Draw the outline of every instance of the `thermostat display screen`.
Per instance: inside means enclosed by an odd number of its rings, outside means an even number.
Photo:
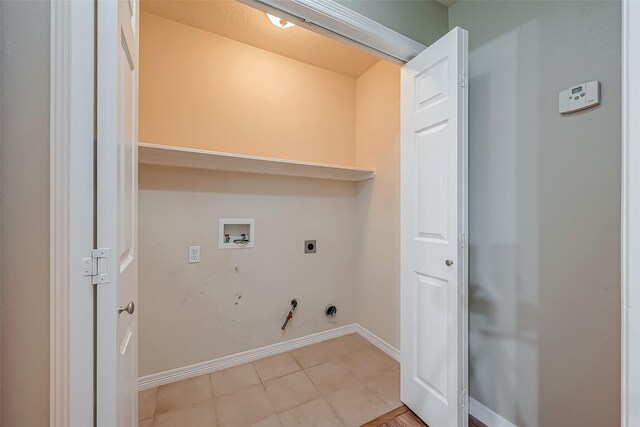
[[[582,86],[578,87],[577,87],[572,90],[572,94],[575,94],[582,91]]]

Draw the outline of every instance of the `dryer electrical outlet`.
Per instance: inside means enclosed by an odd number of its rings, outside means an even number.
[[[559,112],[562,114],[566,114],[586,109],[600,104],[600,81],[592,81],[579,84],[560,92],[559,97]]]

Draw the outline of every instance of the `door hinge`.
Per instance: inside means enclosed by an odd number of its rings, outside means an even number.
[[[465,77],[466,77],[464,72],[461,72],[459,76],[460,80],[461,87],[465,87]]]
[[[83,276],[92,276],[92,284],[102,284],[110,282],[110,274],[109,267],[111,251],[109,248],[92,249],[91,257],[82,259]]]
[[[458,240],[462,248],[463,247],[465,246],[465,234],[460,232]]]
[[[463,389],[459,397],[460,397],[460,406],[463,408],[465,408],[467,404],[468,396],[467,389]]]

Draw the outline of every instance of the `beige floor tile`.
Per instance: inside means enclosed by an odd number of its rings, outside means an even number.
[[[272,404],[274,409],[277,413],[285,411],[310,401],[320,396],[314,384],[309,379],[303,370],[268,381],[264,384],[268,396]]]
[[[385,363],[394,369],[399,370],[400,370],[400,363],[396,360],[385,353],[381,351],[380,352],[380,356]]]
[[[330,356],[323,343],[317,343],[291,351],[291,354],[302,368],[306,368],[320,364],[329,360]]]
[[[158,388],[154,387],[139,392],[138,399],[138,420],[144,420],[153,417],[155,413],[157,396]]]
[[[235,392],[223,395],[215,398],[216,409],[219,423],[221,427],[238,427],[250,425],[257,422],[265,419],[274,413],[272,406],[262,384],[260,384],[241,389]]]
[[[399,371],[393,370],[384,373],[369,380],[366,383],[367,388],[375,392],[385,403],[391,409],[395,409],[403,405],[400,399],[400,376]]]
[[[153,418],[149,418],[149,419],[139,421],[138,423],[138,427],[153,427]]]
[[[390,408],[372,391],[363,385],[359,385],[348,389],[338,391],[331,394],[326,397],[329,404],[347,427],[358,427],[390,411]]]
[[[214,372],[211,375],[211,381],[213,393],[214,396],[218,396],[239,390],[246,387],[260,383],[260,379],[252,363],[248,363],[242,365]]]
[[[331,357],[341,356],[347,354],[372,347],[372,345],[358,334],[351,334],[348,335],[329,340],[323,342],[324,346],[329,353]]]
[[[156,410],[156,414],[165,413],[208,400],[212,398],[211,387],[208,374],[196,377],[158,387]]]
[[[250,425],[249,427],[281,427],[281,424],[276,414],[273,414],[267,418],[256,423]]]
[[[343,427],[344,425],[340,420],[332,409],[325,400],[321,398],[307,403],[277,415],[280,419],[282,426],[287,427]]]
[[[302,369],[290,353],[283,353],[277,355],[265,358],[254,362],[254,366],[260,378],[263,382],[301,370]]]
[[[322,394],[328,394],[338,390],[348,388],[356,385],[359,381],[355,375],[351,373],[344,363],[339,359],[333,359],[329,361],[309,368],[305,371],[311,380],[318,388]]]
[[[388,364],[384,362],[381,356],[379,355],[380,351],[371,349],[363,349],[340,357],[350,371],[354,373],[359,379],[368,379],[381,374],[387,371],[394,370]]]
[[[154,427],[217,427],[215,408],[213,400],[203,402],[173,411],[158,415],[155,420]]]

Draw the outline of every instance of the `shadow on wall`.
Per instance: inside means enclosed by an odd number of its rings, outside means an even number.
[[[459,1],[450,8],[450,26],[460,25],[470,31],[470,119],[469,143],[470,165],[470,395],[519,427],[560,427],[586,425],[619,425],[620,308],[619,303],[620,159],[620,2]],[[562,117],[558,112],[558,92],[574,84],[597,79],[602,82],[602,106]]]
[[[540,103],[537,88],[539,23],[534,19],[520,23],[517,32],[506,32],[472,50],[470,57],[470,220],[470,382],[471,396],[521,427],[538,425],[538,367],[539,237],[540,233],[538,192],[539,164],[537,149],[540,121],[536,113]],[[514,93],[527,98],[525,106]],[[500,61],[500,66],[496,67],[496,57],[510,59]]]

